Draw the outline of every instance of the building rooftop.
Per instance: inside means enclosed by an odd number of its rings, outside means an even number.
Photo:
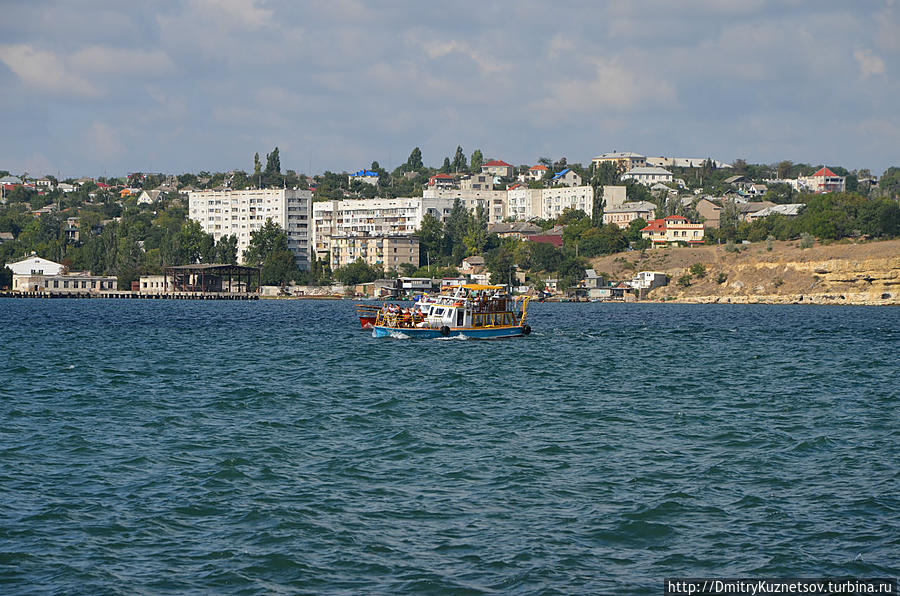
[[[593,159],[611,159],[634,158],[645,158],[645,156],[643,155],[631,152],[612,152],[603,154]]]
[[[498,166],[503,167],[512,167],[511,165],[501,160],[492,160],[483,164],[482,167],[494,167]]]

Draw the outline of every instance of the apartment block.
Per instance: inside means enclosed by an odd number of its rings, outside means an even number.
[[[370,235],[366,234],[356,235],[343,234],[331,237],[330,245],[331,265],[333,270],[361,259],[369,265],[382,267],[386,270],[396,270],[402,263],[408,263],[419,266],[419,237],[408,235]]]
[[[238,257],[242,262],[250,243],[252,232],[258,230],[269,220],[286,230],[289,248],[294,255],[297,266],[302,270],[308,270],[310,265],[310,241],[311,237],[310,218],[312,193],[308,190],[277,189],[215,190],[192,191],[188,193],[189,205],[189,218],[199,223],[204,231],[212,235],[217,242],[223,236],[235,235],[238,241]]]
[[[420,226],[425,215],[429,214],[442,221],[448,216],[453,205],[453,199],[426,197],[383,199],[353,199],[317,202],[313,204],[312,211],[313,226],[312,245],[316,258],[325,260],[332,251],[332,238],[342,236],[379,236],[412,235]]]

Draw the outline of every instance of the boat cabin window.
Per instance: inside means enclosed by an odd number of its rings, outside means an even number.
[[[463,326],[464,318],[464,313],[463,309],[458,309],[457,312],[457,326]]]
[[[434,308],[433,315],[435,316],[439,316],[443,315],[444,309],[442,308],[436,308],[435,310]]]

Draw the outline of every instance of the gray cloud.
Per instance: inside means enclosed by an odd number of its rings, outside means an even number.
[[[736,0],[574,2],[554,9],[532,0],[508,4],[335,1],[329,3],[243,0],[130,3],[90,0],[73,5],[61,0],[13,1],[0,28],[0,106],[17,141],[0,148],[0,168],[18,170],[37,162],[72,175],[152,169],[171,171],[251,167],[253,153],[280,146],[283,166],[305,171],[356,169],[373,161],[395,166],[419,145],[427,163],[437,164],[458,145],[515,163],[532,163],[542,154],[585,162],[598,153],[612,149],[757,161],[789,159],[880,170],[900,162],[896,147],[898,127],[891,98],[898,94],[898,7],[890,2],[853,5],[831,0],[816,3]]]

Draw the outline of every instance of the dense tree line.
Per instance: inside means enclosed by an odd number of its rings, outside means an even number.
[[[797,198],[799,202],[805,203],[805,208],[796,216],[790,217],[776,214],[749,222],[737,222],[736,216],[723,211],[723,221],[719,229],[707,232],[707,241],[735,240],[761,241],[771,236],[779,240],[795,239],[805,234],[824,240],[835,240],[848,237],[890,238],[900,236],[900,207],[896,201],[888,198],[869,198],[859,194],[850,192],[802,195]]]

